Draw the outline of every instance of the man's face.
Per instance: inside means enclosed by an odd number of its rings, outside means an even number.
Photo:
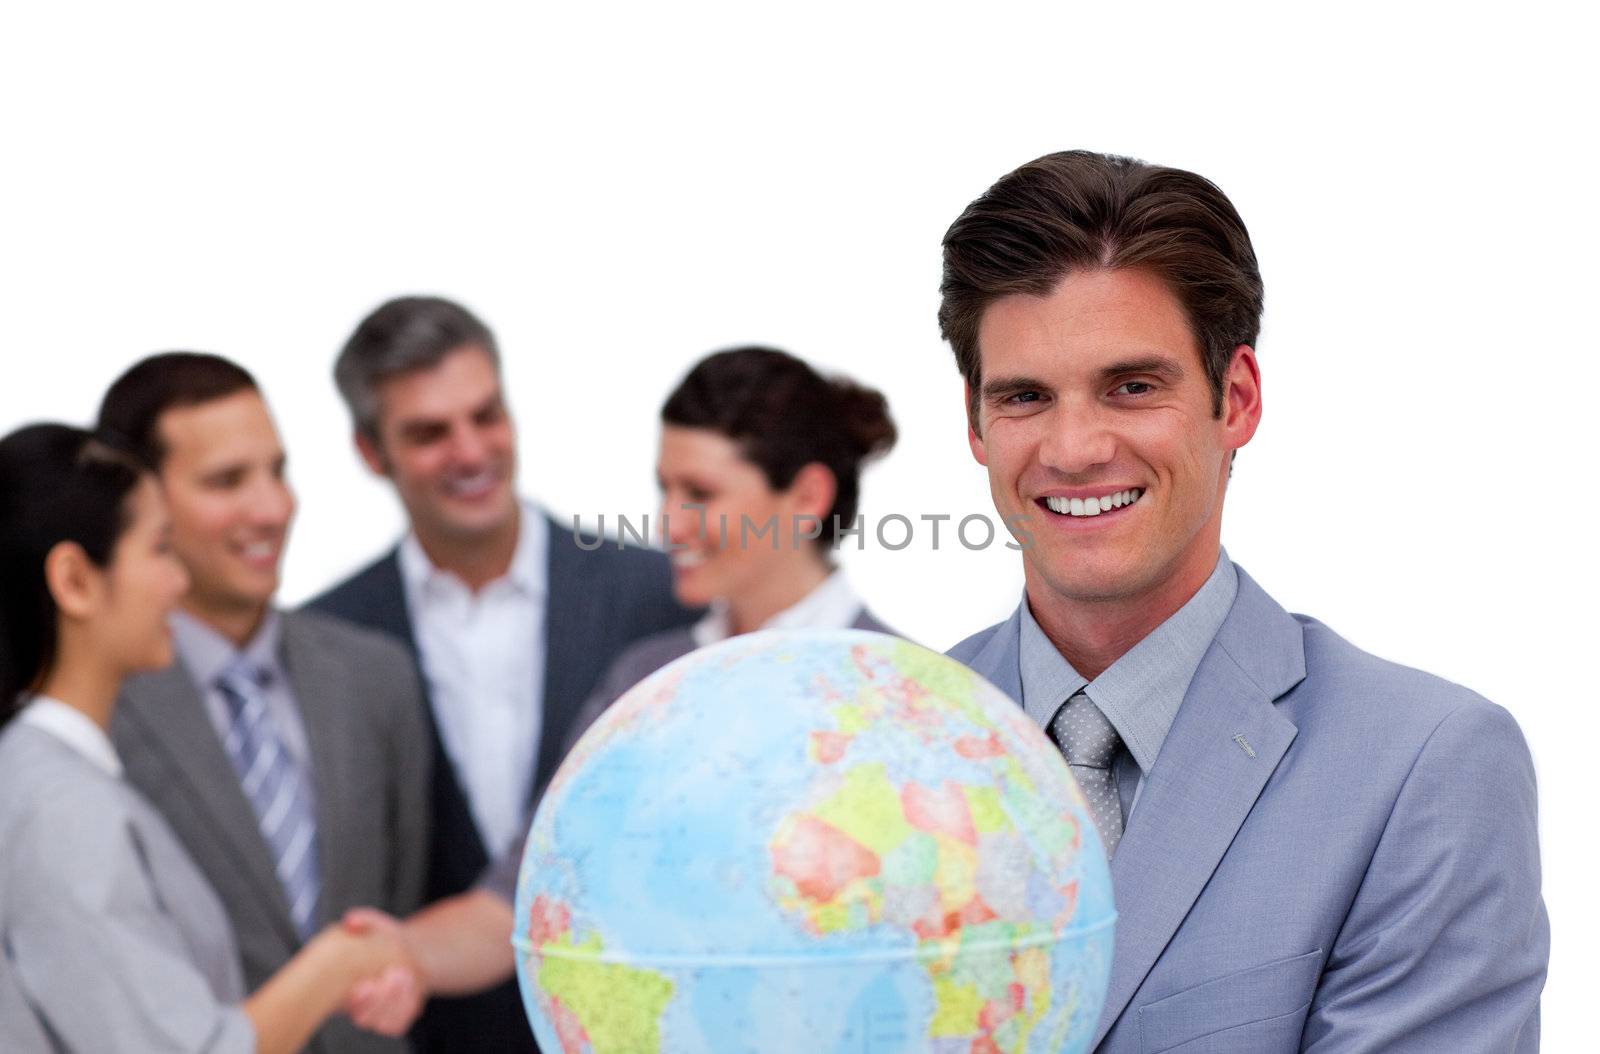
[[[1197,588],[1216,558],[1230,454],[1252,436],[1260,415],[1259,380],[1252,350],[1240,345],[1227,374],[1222,416],[1216,418],[1197,340],[1180,305],[1160,279],[1142,270],[1073,272],[1045,297],[1016,294],[996,301],[983,314],[979,328],[982,388],[978,402],[979,431],[968,430],[974,457],[988,468],[993,499],[1003,518],[1017,516],[1030,536],[1023,558],[1031,597],[1078,603],[1128,600],[1167,603],[1163,589]]]
[[[450,353],[436,366],[391,377],[378,386],[379,413],[376,441],[358,435],[358,446],[370,469],[391,479],[419,537],[469,541],[489,537],[515,523],[515,433],[503,396],[499,374],[486,351],[469,344]]]
[[[160,476],[172,521],[172,545],[193,581],[185,603],[201,614],[262,612],[278,588],[280,561],[296,503],[285,479],[285,453],[266,406],[257,391],[247,390],[197,405],[168,409],[159,418],[156,427],[165,451]]]

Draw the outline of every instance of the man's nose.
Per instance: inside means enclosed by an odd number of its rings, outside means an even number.
[[[451,456],[456,462],[474,466],[482,464],[488,457],[489,446],[478,428],[469,423],[453,430],[451,437]]]
[[[285,479],[274,477],[267,477],[253,491],[251,505],[252,519],[258,524],[283,528],[292,517],[295,507],[295,498]]]
[[[1039,445],[1039,459],[1044,466],[1063,474],[1074,475],[1086,473],[1113,460],[1117,446],[1117,437],[1105,409],[1091,403],[1077,403],[1063,400],[1051,413]]]

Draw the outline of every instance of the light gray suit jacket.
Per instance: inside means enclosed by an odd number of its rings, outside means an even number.
[[[321,880],[318,925],[336,921],[348,907],[370,905],[403,917],[420,906],[428,846],[431,749],[414,662],[399,644],[381,635],[317,613],[282,612],[281,643],[283,663],[301,710],[312,761]],[[249,800],[205,710],[202,695],[179,661],[166,670],[129,680],[113,720],[112,735],[130,779],[160,810],[222,899],[237,935],[248,989],[255,990],[301,947],[273,861]],[[340,1017],[320,1029],[309,1049],[320,1054],[390,1054],[407,1049],[404,1042],[362,1032]]]
[[[237,953],[222,905],[166,824],[138,792],[48,733],[15,721],[0,736],[0,959],[0,1049],[9,1054],[67,1051],[77,1054],[248,1054],[256,1048],[255,1034],[239,1003],[245,995]]]
[[[51,1048],[33,1009],[24,994],[9,961],[10,951],[0,945],[0,1049],[13,1054],[49,1054]]]
[[[1197,670],[1111,863],[1118,918],[1109,989],[1095,1039],[1105,1054],[1379,1051],[1521,1052],[1538,1050],[1538,1000],[1548,961],[1549,927],[1541,895],[1533,768],[1524,740],[1508,712],[1459,686],[1364,654],[1314,620],[1286,613],[1240,569],[1236,602]],[[1019,610],[1011,619],[961,642],[949,653],[1020,701]]]

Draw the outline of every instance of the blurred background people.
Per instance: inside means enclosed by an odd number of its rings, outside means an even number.
[[[257,385],[245,369],[214,355],[168,352],[131,366],[108,390],[100,407],[99,427],[155,469],[172,518],[171,546],[188,573],[192,586],[170,619],[179,662],[129,679],[111,731],[131,782],[151,799],[220,896],[238,939],[247,986],[260,986],[324,925],[354,905],[382,903],[404,912],[421,904],[427,843],[431,753],[418,680],[405,651],[385,637],[325,616],[274,609],[280,562],[296,502],[286,480],[284,449]],[[342,1018],[321,1028],[308,1049],[324,1054],[375,1054],[404,1050],[402,1042],[360,1031]]]
[[[709,609],[693,626],[665,631],[632,645],[610,669],[573,729],[573,740],[615,699],[645,676],[696,648],[757,629],[853,628],[893,633],[868,610],[831,557],[838,534],[856,527],[862,466],[892,449],[897,435],[883,395],[845,378],[825,378],[799,358],[769,347],[742,347],[715,353],[697,362],[664,403],[657,468],[664,541],[672,564],[674,592],[682,605]]]
[[[172,550],[172,530],[157,483],[134,459],[105,446],[80,429],[48,424],[25,427],[0,440],[0,695],[0,1008],[0,1036],[7,1054],[46,1052],[286,1052],[301,1049],[317,1025],[339,1006],[353,981],[401,960],[400,943],[381,933],[358,938],[335,927],[314,934],[249,996],[225,907],[162,816],[124,776],[123,759],[107,734],[125,675],[170,664],[174,645],[166,620],[189,578]],[[175,710],[160,719],[175,724],[190,716]]]
[[[634,683],[681,655],[731,636],[760,629],[862,629],[891,632],[867,610],[831,557],[837,533],[855,526],[863,464],[890,451],[897,435],[883,395],[843,378],[825,378],[800,359],[772,348],[746,347],[716,353],[697,363],[664,404],[657,472],[676,597],[683,606],[709,608],[700,621],[649,636],[622,652],[566,730],[562,755],[601,712]],[[402,925],[426,987],[454,994],[505,980],[515,970],[510,940],[516,880],[525,832],[471,891],[429,907]],[[369,995],[359,985],[351,1007],[356,1020],[395,1013],[375,988]],[[394,925],[374,912],[356,912],[349,921],[354,933]]]
[[[402,297],[381,305],[359,323],[338,357],[334,377],[352,416],[355,444],[366,466],[392,483],[411,527],[396,548],[312,602],[310,607],[386,633],[412,651],[424,679],[436,754],[428,899],[447,897],[470,888],[489,862],[503,854],[525,834],[534,790],[552,775],[579,708],[611,661],[632,641],[695,617],[673,601],[668,564],[663,554],[585,540],[516,493],[516,433],[503,392],[498,346],[488,327],[459,304],[435,297]],[[412,1037],[426,1053],[535,1050],[515,983],[507,983],[470,1000],[434,1002]]]

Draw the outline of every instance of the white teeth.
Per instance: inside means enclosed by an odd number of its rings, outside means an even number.
[[[1144,493],[1141,488],[1131,488],[1120,492],[1086,499],[1081,498],[1047,497],[1044,502],[1050,510],[1057,513],[1077,517],[1090,517],[1136,502]]]
[[[679,552],[671,553],[671,561],[674,566],[685,568],[695,567],[704,563],[706,558],[702,553]]]
[[[448,492],[457,496],[476,496],[486,492],[494,485],[495,479],[493,472],[487,471],[469,476],[448,480],[445,485]]]

